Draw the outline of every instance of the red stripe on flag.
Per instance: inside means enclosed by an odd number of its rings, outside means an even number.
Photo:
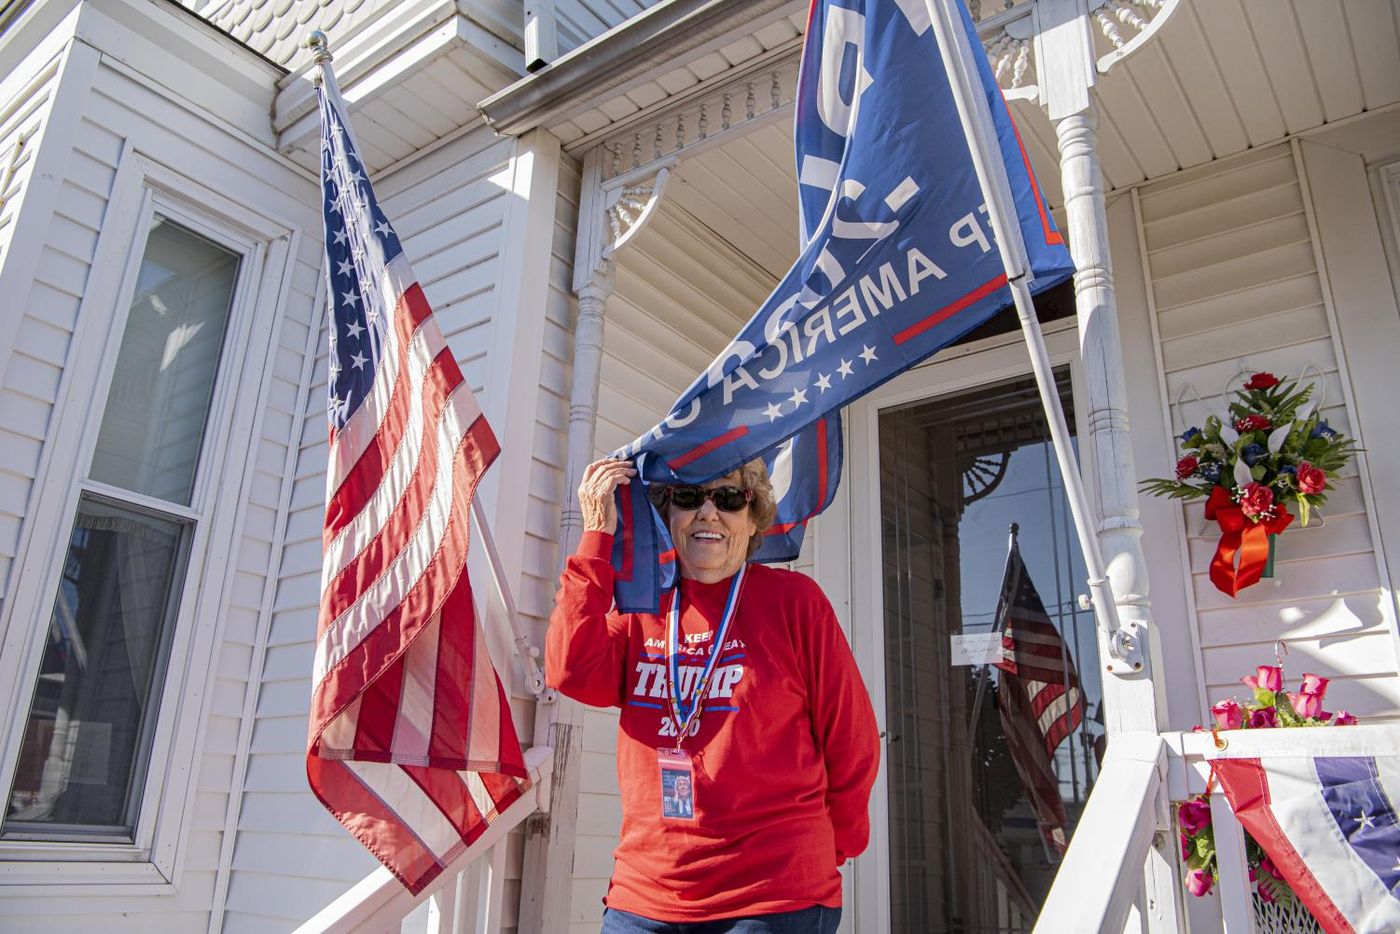
[[[1279,824],[1272,810],[1267,775],[1259,759],[1216,759],[1211,762],[1212,771],[1220,781],[1236,817],[1262,847],[1293,891],[1329,934],[1351,934],[1354,929],[1315,879]]]
[[[322,542],[330,542],[354,517],[377,488],[401,438],[411,394],[409,370],[410,347],[419,327],[432,314],[420,287],[415,282],[399,300],[392,315],[398,349],[395,383],[390,388],[390,401],[377,429],[375,440],[369,444],[342,481],[328,505]]]
[[[425,375],[423,387],[424,407],[421,448],[414,471],[402,495],[366,547],[349,562],[324,589],[318,631],[322,630],[354,604],[363,592],[401,552],[420,527],[425,509],[434,494],[434,483],[438,467],[438,427],[449,398],[460,381],[460,374],[454,383],[451,371],[457,368],[450,351],[444,348]],[[402,434],[402,427],[385,423],[386,433]],[[332,505],[340,501],[339,491],[331,500]]]
[[[894,338],[895,345],[900,345],[919,335],[994,292],[1007,284],[1007,276],[1003,273],[952,303],[936,311],[924,319],[897,333]]]
[[[334,715],[347,706],[367,684],[378,677],[398,660],[413,639],[439,609],[465,569],[468,540],[470,500],[482,472],[499,451],[484,419],[480,417],[467,432],[456,453],[453,475],[454,493],[451,514],[437,552],[399,604],[388,611],[372,631],[327,672],[312,701],[313,751],[318,734]],[[474,441],[473,434],[480,441],[490,440],[492,448],[483,452]],[[464,762],[452,767],[467,768]]]
[[[344,762],[307,756],[307,775],[310,788],[323,805],[413,894],[417,894],[442,872],[443,866],[394,810],[366,787]]]
[[[1064,245],[1064,240],[1059,231],[1054,228],[1043,202],[1042,195],[1016,123],[1010,113],[1010,108],[1003,93],[1003,104],[1006,108],[1008,121],[1013,130],[1028,178],[1032,194],[1039,214],[1046,245]]]
[[[668,462],[668,466],[673,470],[678,470],[713,451],[744,436],[748,433],[748,427],[741,425],[719,436],[703,443],[680,457]]]

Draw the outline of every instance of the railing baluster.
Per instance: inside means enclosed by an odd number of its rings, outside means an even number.
[[[1243,830],[1222,792],[1211,794],[1210,803],[1219,877],[1219,891],[1224,934],[1252,934],[1252,908]]]

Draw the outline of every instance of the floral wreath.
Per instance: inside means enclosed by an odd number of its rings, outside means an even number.
[[[1210,578],[1218,589],[1232,597],[1261,579],[1271,564],[1273,541],[1294,520],[1289,505],[1296,507],[1303,526],[1307,525],[1312,511],[1324,505],[1332,480],[1358,450],[1354,441],[1329,426],[1309,403],[1314,387],[1265,372],[1253,373],[1228,405],[1228,422],[1213,414],[1207,418],[1204,428],[1190,427],[1178,439],[1184,454],[1177,463],[1174,478],[1153,478],[1142,482],[1144,492],[1185,500],[1206,499],[1205,516],[1219,524],[1222,535],[1210,567]]]

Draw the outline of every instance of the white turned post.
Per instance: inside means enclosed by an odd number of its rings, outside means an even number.
[[[560,565],[576,549],[582,528],[581,514],[575,493],[584,469],[593,459],[598,395],[601,374],[606,302],[613,290],[613,279],[610,270],[597,276],[578,292],[578,309],[575,331],[575,346],[568,430],[568,445],[560,539]]]
[[[1096,144],[1096,118],[1092,101],[1081,111],[1056,121],[1070,250],[1077,269],[1074,277],[1082,366],[1087,399],[1088,459],[1093,463],[1100,523],[1097,534],[1122,625],[1135,628],[1146,649],[1146,663],[1140,672],[1118,671],[1104,678],[1106,726],[1110,734],[1129,731],[1155,732],[1165,728],[1165,705],[1159,677],[1154,679],[1157,643],[1150,611],[1148,576],[1140,540],[1142,531],[1137,505],[1136,474],[1132,456],[1109,243],[1105,200]],[[1108,645],[1101,645],[1101,658],[1107,658]]]

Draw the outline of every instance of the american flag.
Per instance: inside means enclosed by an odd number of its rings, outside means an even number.
[[[504,691],[486,652],[466,571],[471,501],[477,482],[499,452],[498,442],[467,385],[364,173],[333,76],[326,67],[318,94],[322,129],[322,183],[329,304],[328,416],[330,429],[322,584],[307,761],[309,786],[331,813],[416,895],[525,790],[527,775]]]
[[[1001,720],[1010,752],[1047,842],[1063,853],[1067,840],[1064,830],[1067,818],[1052,764],[1056,748],[1082,723],[1085,706],[1069,649],[1047,615],[1014,539],[1009,552],[997,615],[1002,624],[1002,659],[995,665],[1002,673],[997,696]]]

